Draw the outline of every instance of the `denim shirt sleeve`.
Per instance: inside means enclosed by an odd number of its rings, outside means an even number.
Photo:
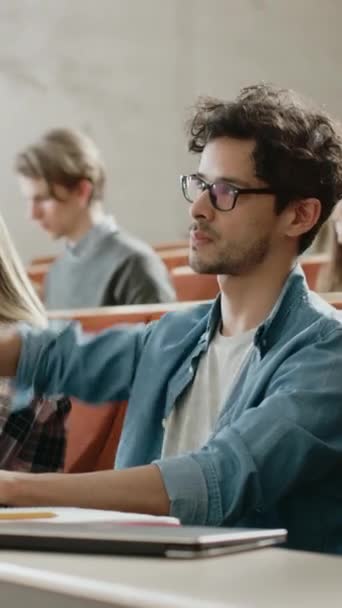
[[[154,462],[159,467],[171,504],[170,513],[186,524],[209,525],[234,525],[249,513],[267,511],[283,496],[294,489],[297,484],[319,481],[330,471],[336,470],[342,456],[342,339],[341,330],[336,329],[328,335],[298,350],[282,363],[271,379],[263,399],[258,406],[248,409],[232,424],[218,423],[217,428],[202,450]]]
[[[59,330],[51,328],[40,331],[22,325],[18,327],[22,340],[22,346],[17,373],[14,383],[17,389],[24,391],[30,390],[35,394],[41,396],[51,396],[62,395],[73,396],[90,403],[99,403],[112,400],[126,400],[129,396],[130,389],[145,339],[149,332],[149,326],[142,324],[131,326],[117,326],[95,335],[84,334],[77,323],[69,323]]]

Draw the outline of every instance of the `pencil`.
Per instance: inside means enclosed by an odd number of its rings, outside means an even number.
[[[30,511],[24,512],[13,512],[9,511],[0,513],[0,520],[13,520],[36,519],[43,519],[52,518],[56,517],[56,513],[50,512],[33,512],[35,511],[29,512]]]

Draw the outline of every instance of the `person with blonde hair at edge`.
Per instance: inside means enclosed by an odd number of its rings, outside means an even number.
[[[55,399],[44,399],[33,395],[31,391],[14,391],[8,378],[0,378],[0,468],[12,471],[31,472],[53,472],[63,470],[66,441],[66,417],[70,410],[70,403],[67,398]],[[27,277],[4,222],[0,215],[0,326],[2,332],[22,322],[41,330],[47,326],[47,319],[42,305]]]

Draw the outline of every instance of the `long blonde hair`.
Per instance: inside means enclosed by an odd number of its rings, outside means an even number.
[[[30,282],[4,222],[0,214],[0,322],[5,324],[23,321],[39,327],[44,327],[47,323],[46,315],[43,306]]]

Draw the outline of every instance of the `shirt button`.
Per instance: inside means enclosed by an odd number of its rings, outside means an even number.
[[[167,424],[166,418],[163,418],[161,424],[163,429],[167,428],[166,427],[166,422]]]

